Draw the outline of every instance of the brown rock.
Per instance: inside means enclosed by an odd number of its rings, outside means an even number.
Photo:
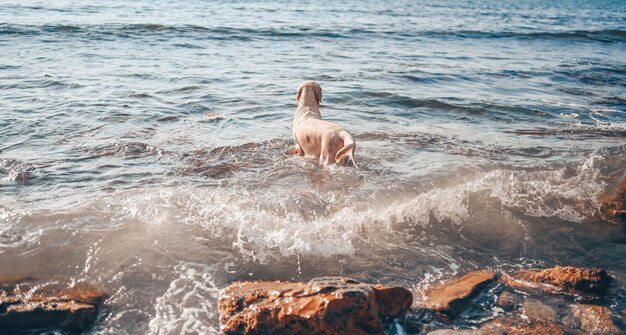
[[[207,116],[209,120],[214,121],[219,121],[226,120],[224,119],[226,118],[219,114],[211,112],[207,112],[205,115]]]
[[[480,330],[488,334],[524,335],[528,334],[539,335],[561,335],[565,334],[565,329],[553,321],[547,320],[535,320],[531,321],[509,316],[504,316],[495,319],[492,321],[481,326]]]
[[[556,321],[557,316],[557,312],[551,307],[544,304],[540,301],[535,299],[529,299],[524,302],[523,309],[524,314],[532,321]]]
[[[468,273],[461,277],[454,278],[443,284],[427,290],[426,295],[429,297],[424,301],[418,304],[418,306],[425,307],[448,315],[454,317],[461,313],[470,299],[477,295],[480,291],[484,289],[490,284],[497,280],[497,274],[487,270],[481,270]]]
[[[440,329],[427,333],[427,335],[484,335],[487,334],[483,331],[478,330],[460,329]]]
[[[626,221],[626,176],[615,189],[610,193],[602,196],[598,199],[600,206],[600,212],[607,218],[611,220],[617,220]]]
[[[502,276],[502,280],[508,285],[516,287],[524,287],[541,289],[549,291],[572,291],[591,294],[602,294],[606,292],[612,279],[604,270],[598,269],[590,269],[571,267],[566,267],[556,266],[556,267],[540,271],[524,271],[518,272],[512,276]]]
[[[88,284],[78,284],[70,288],[67,283],[56,280],[48,282],[29,277],[15,278],[0,279],[0,329],[9,333],[16,333],[29,332],[34,330],[51,328],[74,332],[79,332],[87,330],[92,327],[97,317],[99,306],[106,297],[105,293]]]
[[[223,332],[227,334],[383,334],[383,327],[381,319],[397,317],[408,310],[412,301],[412,294],[404,288],[375,286],[364,284],[348,278],[340,277],[324,277],[313,279],[307,283],[300,283],[276,281],[237,282],[230,285],[222,291],[218,304]]]
[[[578,304],[571,307],[574,314],[581,322],[581,329],[585,331],[587,334],[596,335],[613,335],[624,334],[612,321],[612,313],[607,307],[595,305],[583,304]]]
[[[551,307],[544,304],[540,301],[535,299],[528,299],[523,304],[523,308],[519,311],[513,313],[509,313],[499,317],[490,322],[483,325],[481,330],[490,334],[505,334],[509,335],[524,334],[565,334],[565,330],[561,325],[557,324],[557,312]]]

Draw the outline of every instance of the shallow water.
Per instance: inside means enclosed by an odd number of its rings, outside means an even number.
[[[82,1],[4,1],[0,6],[0,240],[0,275],[62,276],[98,284],[111,295],[93,334],[185,334],[218,332],[216,301],[219,289],[236,279],[308,279],[321,275],[346,275],[362,281],[404,285],[418,296],[426,285],[475,268],[511,269],[565,265],[606,268],[619,282],[605,303],[617,313],[626,307],[626,233],[623,225],[605,221],[599,216],[597,196],[610,191],[626,171],[626,4],[622,1],[579,2],[562,0],[549,5],[539,1],[517,2],[406,1],[392,5],[382,2],[260,2],[146,1],[97,3]],[[356,136],[358,169],[335,167],[320,169],[314,162],[285,154],[292,145],[291,126],[297,84],[313,78],[324,87],[323,117],[343,125]],[[472,317],[467,317],[460,326],[472,326]]]

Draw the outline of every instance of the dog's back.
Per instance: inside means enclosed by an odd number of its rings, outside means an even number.
[[[325,166],[344,163],[347,156],[356,168],[354,153],[357,146],[352,135],[340,126],[322,119],[319,109],[322,98],[322,89],[318,84],[312,81],[307,81],[300,85],[298,89],[296,99],[298,103],[298,107],[294,116],[293,127],[293,133],[297,154],[317,159],[320,164]]]

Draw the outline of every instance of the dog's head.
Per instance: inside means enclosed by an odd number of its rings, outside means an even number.
[[[313,93],[316,98],[318,104],[321,105],[322,101],[322,90],[321,86],[314,81],[306,81],[299,85],[296,98],[297,102],[299,102],[302,94],[305,90],[312,90]]]

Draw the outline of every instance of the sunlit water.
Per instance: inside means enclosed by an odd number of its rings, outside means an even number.
[[[626,307],[626,234],[623,226],[599,217],[597,196],[611,190],[626,171],[626,2],[528,1],[487,1],[479,5],[464,1],[346,2],[299,2],[111,1],[104,3],[84,1],[2,1],[0,14],[0,275],[63,276],[100,285],[111,295],[93,333],[126,334],[183,334],[219,332],[216,303],[220,288],[235,280],[256,279],[307,280],[318,275],[344,275],[364,281],[403,285],[419,296],[425,285],[476,268],[511,269],[565,265],[606,268],[619,282],[605,303],[617,313]],[[323,116],[346,127],[356,137],[358,170],[340,167],[320,168],[312,161],[285,154],[292,145],[291,130],[297,84],[313,78],[324,88]]]

